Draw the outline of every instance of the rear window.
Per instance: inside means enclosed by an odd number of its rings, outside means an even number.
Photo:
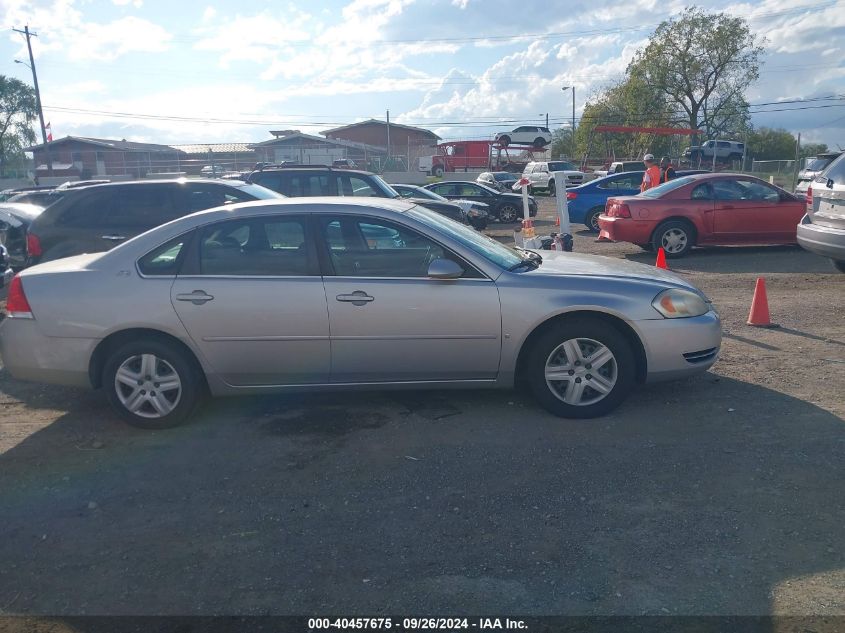
[[[676,179],[647,190],[639,194],[640,196],[650,198],[659,198],[663,195],[676,189],[684,186],[692,182],[693,178],[689,176]]]
[[[835,185],[845,185],[845,153],[833,161],[823,173],[822,178],[825,180],[832,180]]]

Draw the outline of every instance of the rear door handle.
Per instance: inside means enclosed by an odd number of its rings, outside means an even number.
[[[176,294],[176,299],[179,301],[189,301],[196,305],[202,305],[206,302],[213,300],[213,296],[207,294],[202,290],[196,290],[191,293]]]
[[[374,301],[374,298],[363,291],[355,291],[350,294],[341,294],[336,296],[336,300],[342,302],[350,302],[354,305],[358,306],[362,306],[369,302]]]
[[[100,237],[105,240],[114,241],[121,241],[127,239],[125,236],[119,235],[104,235]]]

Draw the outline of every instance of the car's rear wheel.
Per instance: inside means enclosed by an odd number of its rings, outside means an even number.
[[[599,232],[600,228],[598,222],[598,217],[604,212],[604,207],[599,206],[593,208],[589,210],[585,218],[584,223],[589,230],[593,232]]]
[[[131,425],[147,429],[161,429],[175,426],[185,421],[201,402],[203,391],[202,379],[194,362],[182,351],[159,340],[150,339],[130,342],[116,349],[108,358],[104,366],[102,383],[112,406]]]
[[[528,383],[539,403],[554,415],[570,418],[591,418],[606,414],[616,408],[626,397],[635,384],[635,358],[629,342],[616,328],[608,324],[579,318],[563,321],[540,336],[533,345],[528,361]]]
[[[555,196],[556,194],[556,188],[555,181],[550,179],[548,187],[548,191],[550,196]]]
[[[501,223],[513,223],[517,221],[519,216],[519,211],[515,205],[507,203],[501,206],[498,212],[498,218]]]
[[[677,258],[685,256],[691,249],[694,244],[695,238],[694,228],[687,222],[679,220],[672,220],[660,224],[655,231],[652,237],[652,244],[655,251],[662,247],[667,257],[672,258]]]
[[[509,145],[511,141],[510,137],[506,135],[499,137],[499,145],[505,147]]]
[[[845,260],[839,260],[831,259],[831,261],[833,265],[836,270],[842,273],[845,273]]]
[[[434,168],[433,168],[432,172],[433,176],[438,177],[442,177],[444,173],[444,171],[442,167],[438,166]]]
[[[485,218],[483,219],[473,218],[469,221],[471,226],[477,230],[482,230],[486,229],[489,221]]]

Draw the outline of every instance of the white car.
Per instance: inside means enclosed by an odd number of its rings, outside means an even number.
[[[807,211],[797,228],[797,241],[802,248],[830,259],[834,267],[839,271],[845,273],[845,153],[828,166],[810,185],[807,192]]]
[[[566,179],[564,186],[569,187],[579,186],[585,182],[585,174],[579,170],[573,163],[566,161],[552,161],[548,162],[531,162],[527,164],[523,172],[523,177],[530,181],[529,190],[532,192],[538,190],[548,191],[549,195],[555,195],[556,189],[559,184],[555,182],[554,172],[563,172]]]
[[[505,147],[511,145],[529,145],[537,148],[541,148],[550,144],[552,140],[552,135],[548,128],[536,126],[521,126],[509,132],[500,132],[495,135],[495,142],[499,145]]]

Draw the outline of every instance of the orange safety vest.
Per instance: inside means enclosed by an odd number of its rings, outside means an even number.
[[[648,167],[643,177],[643,180],[640,188],[641,192],[659,185],[661,181],[661,172],[659,167],[655,165]],[[649,176],[649,185],[646,181],[646,176]]]
[[[668,171],[671,169],[674,173],[674,168],[670,163],[666,168],[665,170],[662,170],[661,174],[662,174],[660,182],[664,183],[669,181],[668,175]]]

